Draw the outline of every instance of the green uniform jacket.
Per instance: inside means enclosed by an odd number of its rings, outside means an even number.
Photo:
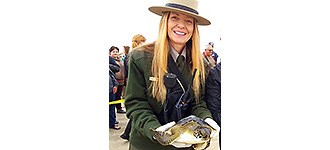
[[[132,121],[132,125],[130,139],[130,150],[164,150],[177,149],[173,146],[164,146],[160,145],[157,141],[153,139],[153,136],[149,129],[151,128],[155,129],[161,126],[161,125],[157,119],[156,115],[160,113],[163,109],[163,105],[151,96],[149,87],[151,83],[150,79],[151,75],[151,66],[154,53],[140,50],[135,50],[130,53],[129,68],[129,75],[127,84],[126,89],[125,104],[127,112],[126,113],[127,117]],[[197,105],[194,99],[192,101],[194,102],[191,114],[204,119],[208,117],[211,118],[211,114],[207,108],[204,99],[202,98]]]

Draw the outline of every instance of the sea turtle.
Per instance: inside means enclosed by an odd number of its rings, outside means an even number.
[[[202,119],[192,115],[178,121],[176,124],[165,131],[157,131],[153,129],[150,130],[154,133],[154,138],[162,145],[170,145],[174,142],[179,142],[188,144],[192,144],[193,148],[197,150],[204,149],[205,149],[209,146],[211,138],[210,137],[211,133],[214,129],[205,122]]]

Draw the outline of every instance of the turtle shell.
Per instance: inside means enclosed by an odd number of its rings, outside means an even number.
[[[178,121],[175,125],[168,129],[164,131],[158,131],[152,130],[153,133],[154,131],[154,137],[160,144],[165,145],[170,145],[174,142],[186,143],[187,144],[192,144],[195,149],[203,149],[209,146],[210,138],[211,133],[214,129],[205,122],[202,119],[192,115]]]

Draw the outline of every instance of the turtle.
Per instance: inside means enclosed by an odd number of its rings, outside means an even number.
[[[209,125],[204,121],[204,120],[193,115],[192,115],[178,121],[175,125],[164,131],[157,131],[153,129],[150,130],[153,134],[155,139],[162,145],[167,146],[165,145],[170,145],[174,142],[179,142],[188,144],[192,144],[193,148],[196,150],[205,149],[209,147],[211,138],[210,136],[212,131],[216,130]]]

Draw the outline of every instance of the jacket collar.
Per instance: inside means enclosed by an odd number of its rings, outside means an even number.
[[[175,62],[176,62],[177,58],[180,54],[170,45],[172,44],[169,44],[171,57],[172,57]],[[186,46],[185,46],[182,51],[181,55],[185,57],[183,58],[186,58]]]

